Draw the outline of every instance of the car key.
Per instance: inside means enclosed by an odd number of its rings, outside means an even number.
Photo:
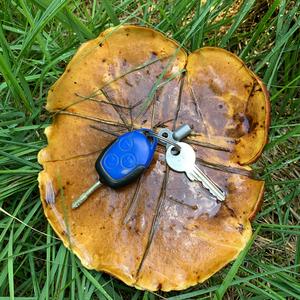
[[[158,141],[156,137],[151,136],[151,130],[147,129],[139,129],[121,135],[104,149],[96,161],[95,166],[97,172],[100,180],[93,185],[76,199],[72,204],[72,208],[74,209],[78,207],[97,189],[103,184],[115,189],[126,185],[132,182],[136,179],[149,167],[154,155]]]
[[[188,178],[192,181],[200,181],[205,188],[209,190],[210,193],[214,196],[220,201],[224,201],[226,196],[225,192],[211,179],[195,164],[196,160],[196,155],[194,150],[188,143],[178,142],[181,148],[179,152],[174,146],[168,148],[166,154],[166,161],[170,168],[178,172],[185,172]]]

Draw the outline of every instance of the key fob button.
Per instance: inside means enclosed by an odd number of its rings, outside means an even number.
[[[130,169],[134,167],[137,163],[135,156],[131,153],[128,153],[124,155],[121,158],[121,165],[123,168]]]
[[[119,148],[120,150],[125,152],[129,151],[133,148],[133,144],[134,144],[132,139],[130,137],[126,137],[128,138],[120,139],[119,144]]]
[[[103,163],[106,168],[111,169],[112,169],[118,166],[119,164],[119,158],[116,154],[112,153],[110,154],[108,154],[104,159]]]

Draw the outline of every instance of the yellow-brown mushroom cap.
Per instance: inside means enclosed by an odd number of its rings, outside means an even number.
[[[262,199],[264,182],[253,179],[248,165],[259,157],[266,142],[269,123],[269,101],[267,92],[262,82],[235,55],[222,49],[209,47],[199,49],[188,56],[175,41],[169,39],[157,31],[139,26],[127,25],[108,29],[97,38],[82,45],[68,65],[64,73],[48,92],[47,109],[54,114],[53,123],[46,130],[48,146],[40,151],[38,158],[44,169],[39,175],[39,186],[45,215],[55,231],[67,247],[73,251],[87,268],[108,272],[130,285],[149,290],[180,290],[204,281],[237,256],[251,236],[251,225],[249,219],[254,216]],[[198,156],[197,164],[227,192],[225,203],[218,203],[199,182],[190,182],[185,175],[168,169],[165,162],[164,149],[160,146],[149,168],[138,181],[118,190],[103,186],[98,190],[78,209],[72,211],[71,202],[98,180],[94,164],[102,149],[115,138],[108,132],[120,134],[132,128],[151,127],[155,129],[166,126],[172,129],[184,123],[193,126],[193,134],[185,140],[192,145]]]

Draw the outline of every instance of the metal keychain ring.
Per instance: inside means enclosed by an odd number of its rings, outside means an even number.
[[[171,140],[167,138],[165,138],[153,132],[150,132],[150,131],[146,133],[150,136],[151,136],[155,137],[160,140],[167,143],[172,145],[177,149],[180,151],[181,149],[180,145],[179,145],[175,142],[174,142]]]

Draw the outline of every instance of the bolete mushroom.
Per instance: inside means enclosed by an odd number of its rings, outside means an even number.
[[[204,281],[238,256],[250,238],[252,233],[250,221],[260,206],[264,189],[264,182],[253,178],[249,165],[259,157],[267,140],[269,121],[269,99],[267,91],[260,79],[234,54],[219,48],[207,47],[197,50],[189,55],[174,41],[152,29],[130,25],[109,28],[96,38],[83,44],[69,63],[65,71],[49,91],[47,102],[47,111],[54,113],[53,122],[45,131],[49,145],[40,152],[38,158],[44,169],[38,177],[42,203],[46,217],[63,243],[77,255],[85,267],[110,273],[129,285],[148,290],[180,290]],[[199,182],[190,182],[184,174],[174,172],[166,166],[163,146],[159,148],[150,167],[138,181],[118,190],[114,190],[104,186],[98,190],[78,209],[71,210],[71,202],[99,179],[93,164],[103,148],[115,138],[112,134],[118,134],[136,128],[145,127],[157,129],[163,127],[174,128],[186,123],[193,127],[194,133],[185,140],[191,144],[197,153],[197,164],[220,186],[228,193],[224,203],[218,203]]]

